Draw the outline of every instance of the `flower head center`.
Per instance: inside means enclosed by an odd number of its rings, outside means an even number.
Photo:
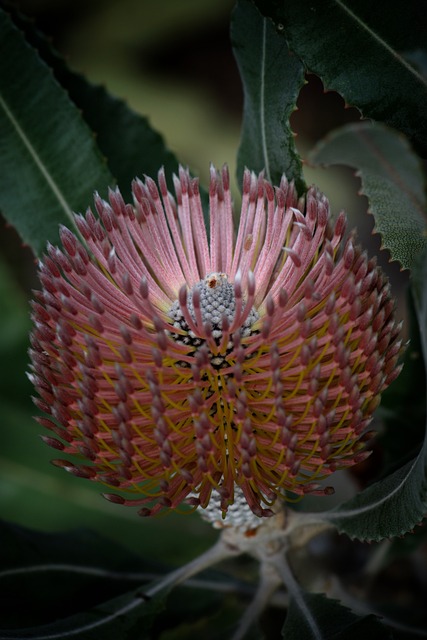
[[[227,318],[229,323],[233,322],[235,311],[235,297],[233,287],[229,282],[225,273],[213,273],[208,275],[191,290],[188,299],[188,308],[193,320],[196,320],[195,307],[199,304],[202,320],[205,325],[210,325],[212,329],[212,335],[216,340],[220,339],[222,335],[221,326],[223,317]],[[196,287],[200,296],[200,303],[194,301],[194,294]]]
[[[240,338],[251,335],[253,324],[258,320],[259,315],[253,306],[246,311],[246,304],[241,295],[240,284],[230,283],[226,274],[221,272],[215,272],[208,275],[191,289],[186,296],[185,303],[181,300],[175,300],[169,312],[169,316],[173,322],[173,327],[181,331],[173,336],[176,342],[190,347],[194,347],[195,351],[207,343],[210,354],[210,362],[213,367],[219,369],[227,365],[226,356],[230,354],[233,348],[233,333],[238,333]]]

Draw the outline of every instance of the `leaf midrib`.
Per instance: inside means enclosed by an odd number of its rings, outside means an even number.
[[[390,500],[396,495],[409,480],[417,465],[419,458],[424,452],[420,452],[419,456],[414,460],[410,468],[401,481],[391,492],[379,499],[364,506],[358,507],[354,509],[344,510],[339,510],[320,513],[320,519],[325,520],[329,522],[338,521],[344,518],[349,518],[365,514],[376,509]]]
[[[266,51],[266,25],[267,19],[263,18],[262,43],[261,68],[260,101],[260,119],[261,141],[263,152],[266,176],[269,181],[271,180],[268,154],[267,149],[266,129],[265,118],[265,83]]]
[[[34,163],[48,185],[48,186],[62,209],[73,225],[74,225],[72,210],[68,204],[67,200],[53,178],[49,170],[41,159],[36,149],[14,115],[12,111],[8,106],[6,102],[0,94],[0,105],[11,125],[29,153]]]
[[[398,54],[379,34],[374,31],[356,14],[340,0],[333,0],[338,7],[340,8],[352,19],[381,46],[422,84],[427,88],[427,79],[422,76],[419,72],[406,61],[404,57]]]

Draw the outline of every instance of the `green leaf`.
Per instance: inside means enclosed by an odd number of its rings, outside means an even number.
[[[383,122],[405,133],[423,153],[427,155],[427,79],[414,60],[423,59],[427,40],[427,24],[424,5],[416,0],[408,0],[404,6],[392,9],[387,0],[360,0],[356,3],[343,0],[326,0],[316,3],[309,0],[254,0],[262,13],[273,18],[284,34],[289,46],[300,58],[308,70],[318,75],[322,80],[326,89],[336,91],[341,94],[347,104],[358,107],[364,116]]]
[[[53,49],[50,41],[34,27],[33,23],[15,9],[13,13],[13,21],[25,34],[28,43],[36,49],[44,62],[51,68],[56,79],[67,92],[70,98],[80,111],[86,123],[96,136],[96,142],[103,155],[124,197],[128,199],[131,195],[131,182],[135,176],[149,175],[155,177],[160,167],[164,166],[167,177],[178,170],[178,161],[172,152],[167,148],[161,135],[151,127],[147,118],[136,113],[124,101],[109,94],[104,87],[92,85],[81,75],[70,70],[60,55]]]
[[[159,615],[152,626],[152,637],[164,640],[189,640],[193,639],[214,640],[228,639],[230,635],[230,629],[234,626],[244,610],[240,598],[234,593],[213,593],[200,587],[196,588],[187,586],[180,588],[175,588],[167,603],[167,615]],[[259,634],[253,637],[259,639]]]
[[[53,49],[52,44],[42,33],[35,29],[34,24],[13,7],[13,21],[25,34],[28,43],[36,49],[43,60],[52,70],[55,78],[67,92],[70,98],[80,111],[84,120],[96,137],[96,142],[106,161],[125,199],[131,199],[131,183],[135,176],[141,177],[145,175],[155,178],[160,168],[164,167],[166,177],[171,178],[172,174],[177,173],[179,165],[178,159],[166,145],[162,135],[151,126],[148,118],[136,112],[127,105],[125,101],[109,94],[103,86],[92,85],[84,76],[69,69],[62,57]],[[208,195],[205,189],[200,185],[200,192],[207,222],[208,202]]]
[[[36,640],[52,640],[66,637],[89,640],[116,640],[121,637],[130,640],[139,640],[146,637],[155,616],[163,610],[165,605],[165,594],[157,594],[154,598],[145,599],[143,589],[137,589],[90,608],[85,611],[63,619],[58,619],[51,623],[29,627],[19,628],[13,630],[5,629],[0,629],[0,640],[22,640],[26,638]]]
[[[249,0],[239,0],[233,13],[231,27],[231,38],[244,89],[244,106],[242,130],[237,162],[237,177],[240,185],[245,166],[256,172],[265,171],[267,179],[278,185],[283,172],[291,180],[295,180],[298,192],[305,191],[305,186],[302,175],[302,165],[294,144],[294,136],[290,128],[289,119],[295,108],[296,101],[304,81],[304,71],[302,65],[297,58],[289,53],[285,41],[276,31],[270,20],[263,18]]]
[[[333,510],[319,514],[319,519],[334,525],[340,532],[363,541],[378,541],[384,538],[405,535],[423,520],[427,513],[427,426],[426,435],[420,453],[415,459],[382,480],[374,484]],[[425,362],[427,354],[427,289],[425,285],[427,281],[427,253],[419,259],[414,270],[413,283],[416,307]]]
[[[310,593],[300,590],[297,595],[291,596],[290,603],[282,635],[285,640],[329,640],[358,640],[362,637],[366,640],[384,640],[393,638],[390,631],[385,628],[374,615],[361,617],[355,614],[335,600],[331,600],[320,594]]]
[[[17,526],[0,520],[0,538],[2,542],[0,557],[0,638],[53,638],[68,637],[113,640],[119,639],[138,640],[148,637],[147,631],[153,625],[151,637],[186,638],[193,637],[224,638],[242,608],[237,595],[240,589],[252,594],[253,590],[249,585],[212,570],[206,573],[206,579],[195,579],[199,584],[176,586],[165,615],[154,618],[164,608],[166,597],[175,584],[163,567],[152,560],[150,539],[140,546],[150,558],[144,559],[101,535],[85,529],[75,529],[64,532],[47,533]]]
[[[376,541],[406,534],[422,521],[426,513],[427,507],[427,447],[425,444],[418,457],[386,478],[372,485],[334,510],[319,514],[319,519],[328,522],[336,527],[340,533],[345,533],[352,539],[356,538],[362,541]]]
[[[0,207],[4,215],[18,230],[24,242],[29,244],[36,253],[41,253],[47,240],[55,242],[58,237],[58,223],[72,224],[72,211],[85,210],[92,197],[94,187],[102,193],[113,179],[97,147],[92,133],[84,122],[80,113],[54,78],[51,72],[38,55],[26,42],[22,34],[12,23],[8,15],[0,8],[0,172],[2,176],[2,188],[0,192]]]
[[[148,582],[150,578],[135,580],[135,574],[152,571],[153,565],[105,538],[88,531],[82,530],[51,534],[35,531],[0,521],[0,535],[2,542],[2,549],[0,569],[1,638],[36,638],[46,636],[61,637],[64,633],[71,637],[94,639],[138,638],[150,626],[154,614],[164,607],[164,594],[149,600],[144,597],[142,582]]]
[[[164,166],[166,177],[178,172],[178,161],[172,152],[167,148],[161,135],[150,126],[148,119],[131,110],[123,101],[108,94],[103,87],[93,86],[82,77],[69,73],[65,84],[77,106],[81,108],[84,119],[97,135],[97,142],[101,151],[106,155],[108,165],[125,199],[131,197],[131,182],[137,176],[149,175],[155,179],[160,168]]]
[[[403,268],[410,268],[416,258],[427,245],[427,205],[424,188],[424,178],[419,160],[409,146],[405,138],[396,132],[382,125],[363,122],[345,126],[333,132],[314,148],[309,157],[310,162],[323,165],[342,164],[356,168],[362,182],[362,193],[366,195],[369,201],[370,211],[375,217],[375,231],[381,234],[384,246],[390,251],[392,259],[399,261]]]

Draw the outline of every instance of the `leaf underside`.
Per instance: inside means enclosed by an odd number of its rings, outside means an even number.
[[[374,215],[375,229],[382,237],[383,246],[389,250],[393,260],[398,260],[403,268],[410,268],[416,259],[427,245],[427,205],[424,188],[424,176],[418,159],[403,136],[383,125],[360,122],[337,129],[317,144],[310,154],[308,159],[311,163],[324,165],[341,164],[355,168],[362,183],[362,193],[368,197],[370,212]]]

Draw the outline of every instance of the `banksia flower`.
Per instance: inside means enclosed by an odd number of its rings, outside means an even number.
[[[175,197],[168,190],[163,170],[158,173],[158,188],[151,178],[133,181],[133,205],[125,204],[118,189],[109,193],[109,203],[95,196],[96,217],[92,211],[74,217],[81,239],[65,227],[60,230],[62,249],[50,245],[39,267],[42,287],[33,304],[32,369],[30,377],[40,396],[34,402],[48,416],[37,419],[52,432],[43,439],[62,454],[55,464],[76,475],[110,486],[106,497],[114,502],[139,505],[142,516],[185,505],[202,508],[212,520],[237,506],[258,517],[271,515],[275,501],[327,490],[317,483],[338,469],[349,467],[366,458],[367,429],[382,392],[399,373],[398,358],[401,348],[389,286],[382,272],[355,243],[354,234],[345,235],[346,218],[342,212],[333,223],[327,198],[314,187],[301,200],[284,177],[276,189],[261,175],[244,172],[240,222],[235,233],[227,169],[211,171],[209,240],[205,228],[198,184],[183,168],[174,179]]]

